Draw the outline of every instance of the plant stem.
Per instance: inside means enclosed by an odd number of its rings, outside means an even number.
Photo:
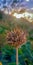
[[[16,48],[16,65],[18,65],[18,48]]]

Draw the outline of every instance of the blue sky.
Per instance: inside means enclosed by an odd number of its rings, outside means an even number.
[[[23,7],[24,6],[24,7],[29,8],[33,8],[33,0],[0,0],[0,9],[1,9],[5,6],[9,8],[10,6],[10,9],[13,5],[14,8],[15,6],[18,7],[18,6],[21,7],[21,6]],[[22,5],[23,3],[23,6],[22,6]]]

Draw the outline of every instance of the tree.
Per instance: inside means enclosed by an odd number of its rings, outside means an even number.
[[[3,13],[4,12],[0,11],[0,20],[4,19],[3,18]]]

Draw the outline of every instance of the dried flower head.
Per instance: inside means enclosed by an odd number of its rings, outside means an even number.
[[[26,32],[25,32],[22,30],[18,29],[14,29],[13,31],[7,33],[7,38],[8,44],[14,46],[14,47],[18,47],[24,43],[26,42]]]

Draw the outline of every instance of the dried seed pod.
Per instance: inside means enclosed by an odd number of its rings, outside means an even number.
[[[26,42],[26,33],[22,30],[18,29],[14,29],[14,30],[8,33],[7,34],[7,38],[8,44],[13,45],[11,46],[17,47],[21,45]]]

